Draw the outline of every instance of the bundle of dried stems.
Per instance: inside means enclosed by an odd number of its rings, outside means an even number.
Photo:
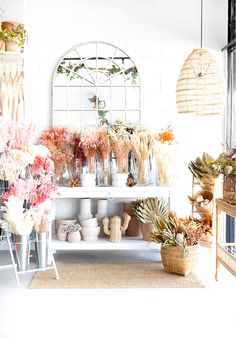
[[[131,149],[133,152],[137,162],[139,174],[139,178],[138,181],[140,184],[144,184],[148,182],[147,174],[145,170],[145,162],[149,160],[149,158],[153,151],[156,140],[156,136],[153,134],[149,132],[142,132],[135,134],[131,135]]]

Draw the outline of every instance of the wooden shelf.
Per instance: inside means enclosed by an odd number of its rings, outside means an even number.
[[[223,212],[235,218],[236,218],[236,205],[229,204],[228,202],[223,199],[216,199],[216,205],[218,210]]]
[[[232,217],[236,218],[236,206],[229,203],[223,199],[216,199],[215,204],[216,202],[216,272],[215,277],[217,281],[218,279],[219,264],[221,264],[230,272],[236,277],[236,243],[225,243],[223,240],[223,229],[225,229],[225,225],[222,225],[222,221],[220,219],[220,214],[223,213],[230,215]]]

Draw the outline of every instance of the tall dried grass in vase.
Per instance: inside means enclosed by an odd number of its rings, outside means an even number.
[[[129,139],[127,135],[118,134],[114,131],[110,131],[110,140],[112,148],[113,151],[116,158],[117,168],[117,172],[120,173],[128,173],[128,156],[131,148],[131,144]]]
[[[154,155],[158,169],[158,184],[163,185],[169,185],[171,180],[171,167],[176,157],[176,150],[177,152],[176,146],[173,142],[175,138],[171,126],[169,126],[164,130],[163,128],[160,132],[157,137],[157,142],[155,146]]]
[[[150,163],[149,159],[152,154],[156,140],[156,136],[153,134],[149,132],[142,132],[134,134],[131,137],[131,149],[134,154],[137,163],[139,175],[138,173],[138,183],[141,184],[146,184],[150,183]]]

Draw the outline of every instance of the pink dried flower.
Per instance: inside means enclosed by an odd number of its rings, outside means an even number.
[[[46,157],[36,156],[32,165],[31,169],[31,173],[33,176],[38,175],[44,174],[47,173],[52,173],[54,170],[54,164],[52,160],[50,158]]]

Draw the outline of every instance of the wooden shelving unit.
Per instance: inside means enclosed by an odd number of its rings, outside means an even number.
[[[215,279],[218,280],[219,268],[221,264],[230,272],[236,277],[236,243],[229,243],[225,242],[225,226],[222,222],[222,212],[232,217],[236,218],[236,205],[232,205],[228,203],[223,199],[216,199],[215,203],[216,205],[216,223],[215,221],[216,227],[216,266]]]

